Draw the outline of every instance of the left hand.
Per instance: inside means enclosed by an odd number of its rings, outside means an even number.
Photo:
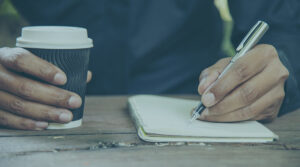
[[[200,83],[198,89],[199,94],[202,95],[201,99],[204,105],[207,107],[201,115],[199,120],[203,120],[217,122],[232,122],[250,120],[272,121],[276,118],[285,95],[284,88],[284,84],[289,75],[289,72],[281,62],[274,47],[270,45],[261,44],[248,51],[245,56],[237,60],[233,66],[227,71],[228,72],[216,81],[217,78],[229,62],[231,58],[222,59],[212,66],[204,70],[199,77]]]

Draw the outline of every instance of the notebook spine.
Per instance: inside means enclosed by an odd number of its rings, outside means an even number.
[[[141,121],[140,117],[137,112],[134,112],[138,110],[135,104],[136,103],[134,99],[132,97],[130,98],[129,98],[128,102],[129,112],[130,116],[134,123],[137,131],[142,127],[143,123]]]

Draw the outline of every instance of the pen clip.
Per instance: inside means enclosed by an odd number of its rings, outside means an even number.
[[[241,42],[236,49],[237,52],[241,50],[245,45],[247,41],[248,41],[251,36],[262,23],[262,21],[258,21],[250,30],[248,33]]]

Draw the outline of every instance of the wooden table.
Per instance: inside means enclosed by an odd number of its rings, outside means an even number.
[[[300,166],[300,109],[294,112],[281,117],[274,122],[265,125],[279,135],[280,140],[276,142],[265,144],[237,144],[215,143],[149,143],[141,141],[137,136],[134,126],[128,114],[127,107],[127,96],[101,96],[99,97],[88,97],[86,103],[86,110],[84,116],[84,122],[82,127],[66,130],[50,130],[38,132],[32,131],[24,131],[0,129],[0,167],[20,166],[25,167],[45,166],[62,167],[77,166],[181,166],[231,166],[286,166],[284,167]]]

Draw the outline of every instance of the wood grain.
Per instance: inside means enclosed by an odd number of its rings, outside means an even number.
[[[0,129],[0,167],[19,166],[29,167],[40,166],[62,166],[66,167],[71,166],[160,166],[269,166],[299,166],[300,162],[300,110],[291,113],[281,117],[271,123],[265,125],[280,136],[280,140],[272,143],[262,144],[214,143],[149,143],[141,141],[136,135],[134,126],[128,115],[127,106],[127,96],[96,96],[94,97],[88,97],[86,101],[86,109],[84,115],[84,122],[82,127],[68,130],[49,130],[40,132]],[[180,97],[196,99],[198,96],[180,96]]]

